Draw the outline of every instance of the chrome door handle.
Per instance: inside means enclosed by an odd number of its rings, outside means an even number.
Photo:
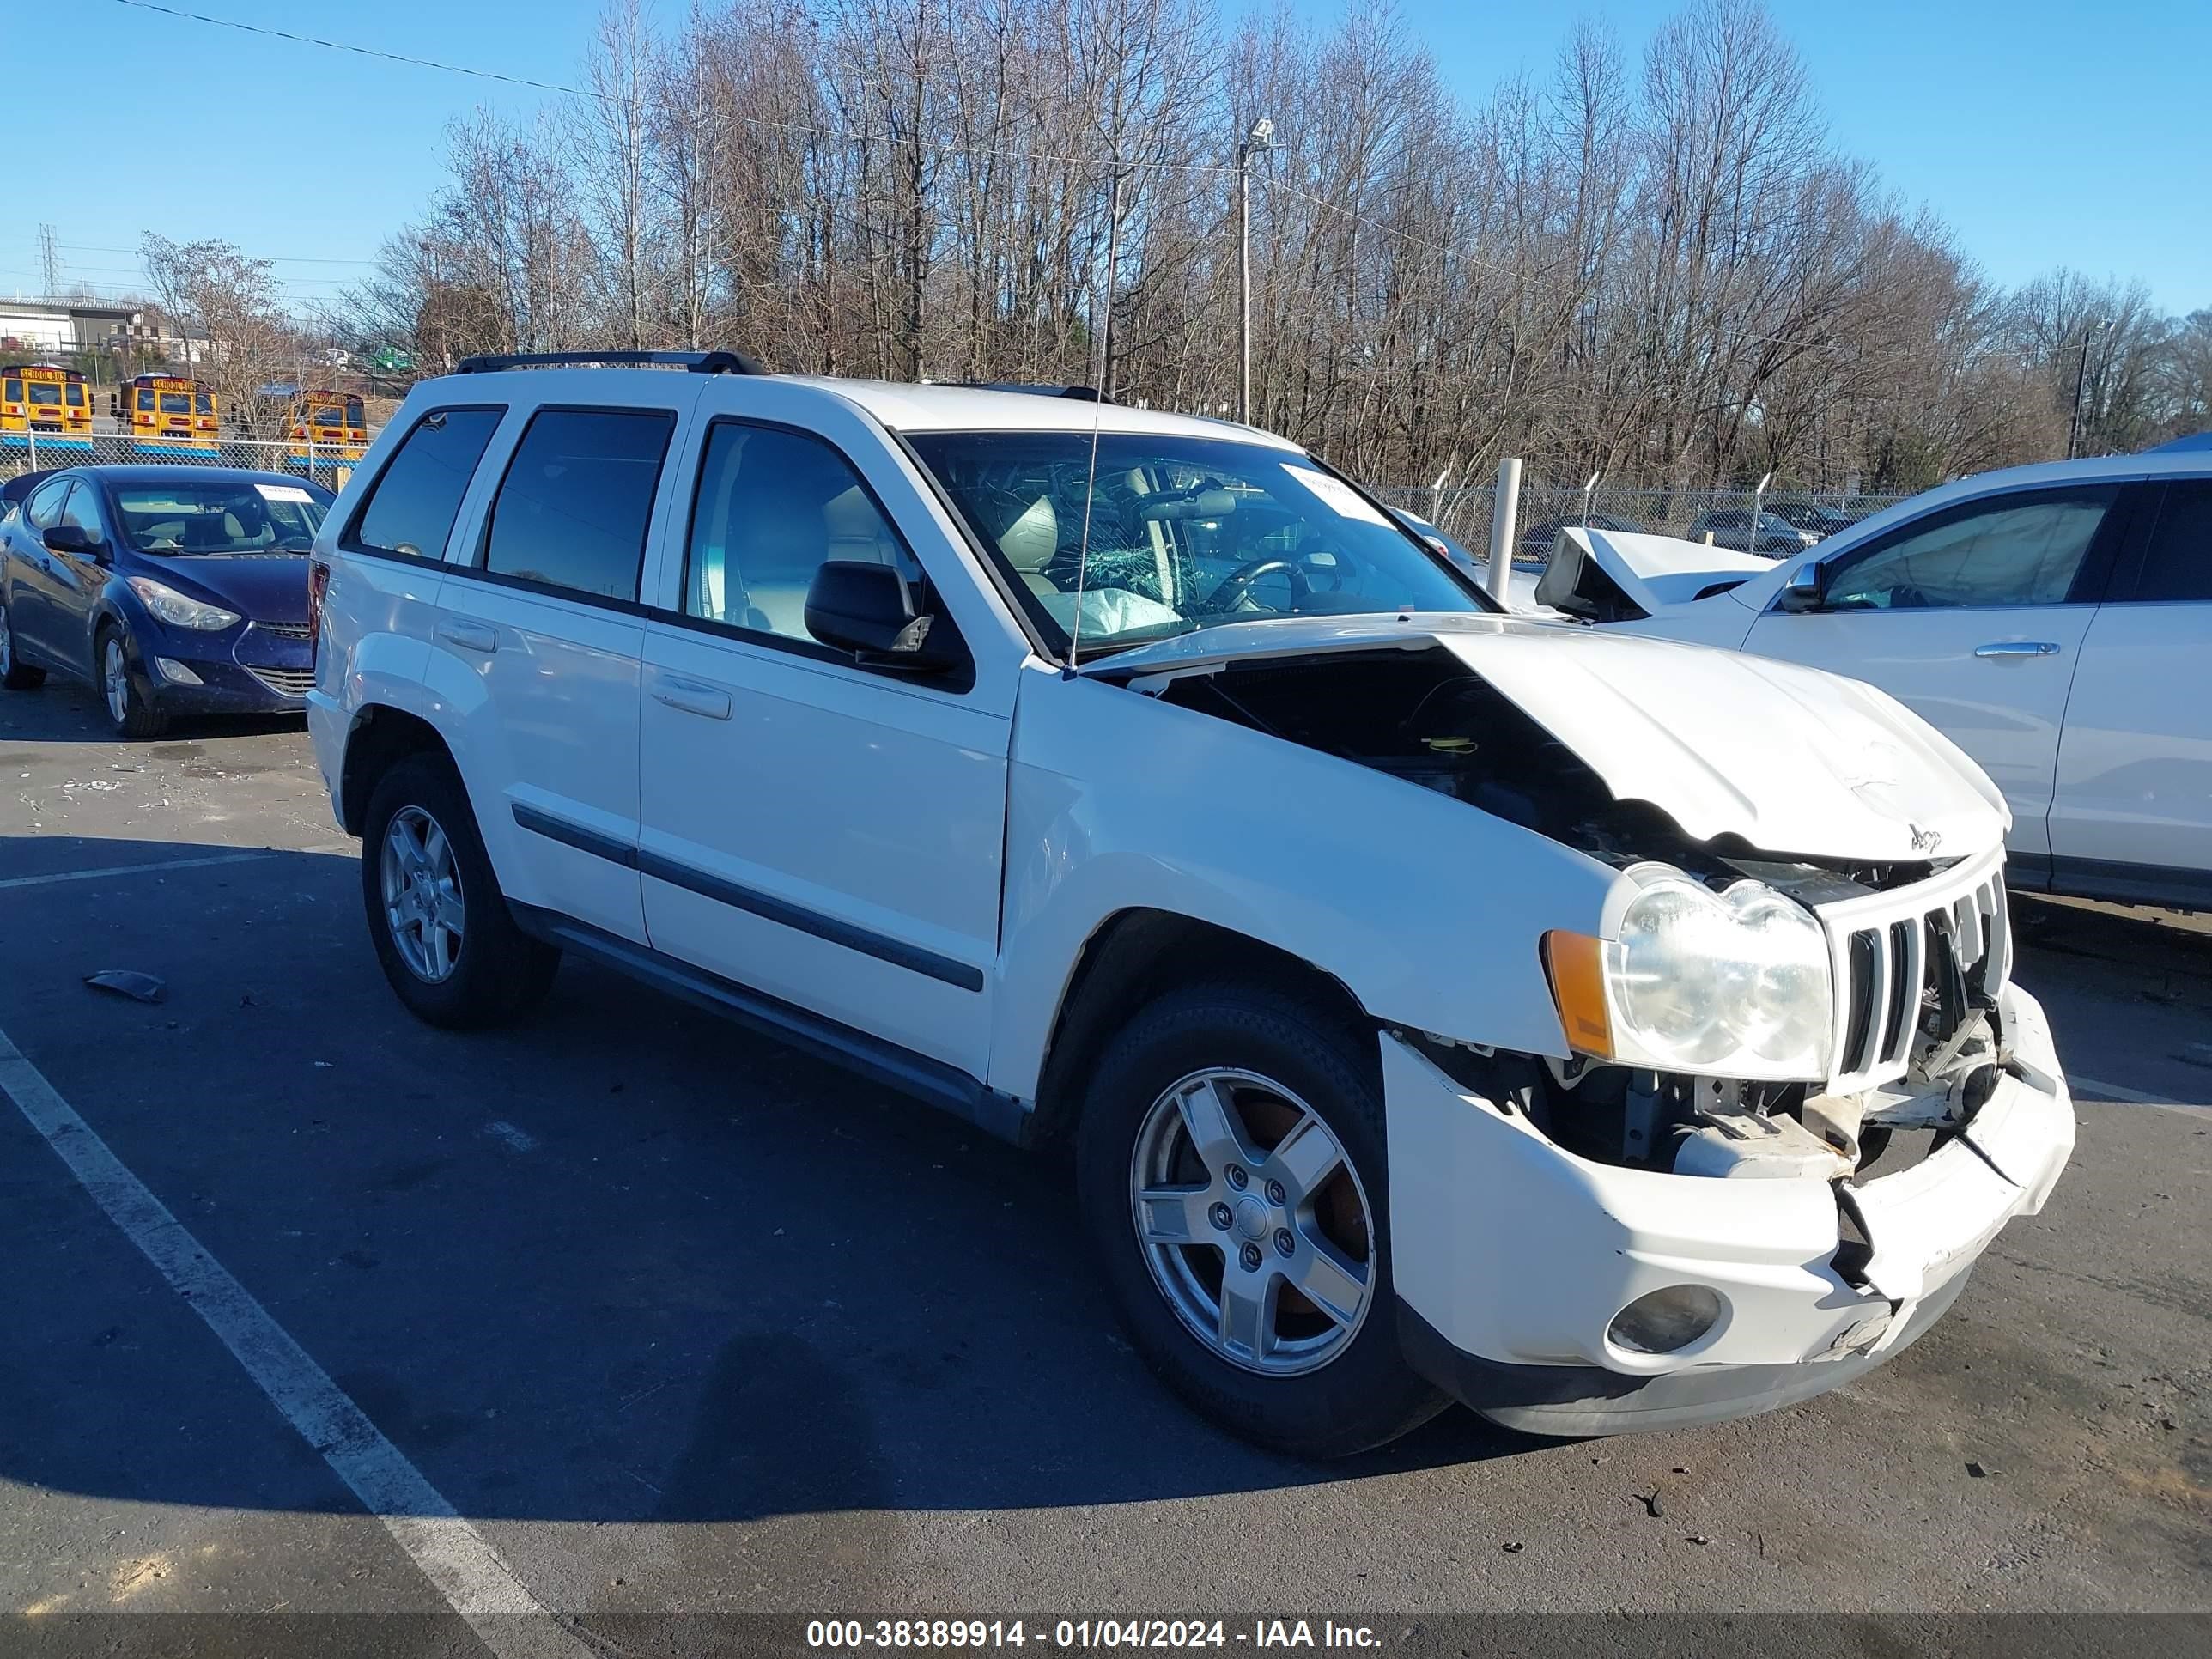
[[[732,702],[729,694],[712,687],[686,680],[663,677],[657,681],[653,695],[656,701],[678,710],[720,720],[732,719]]]
[[[497,636],[495,629],[487,624],[449,620],[437,624],[436,634],[439,638],[462,649],[484,653],[494,653],[497,647]]]
[[[2045,657],[2058,654],[2061,647],[2057,643],[2046,641],[2000,641],[1985,644],[1975,648],[1973,654],[1977,659],[1995,659],[2024,657]]]

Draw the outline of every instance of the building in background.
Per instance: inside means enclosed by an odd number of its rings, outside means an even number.
[[[142,308],[67,301],[0,299],[0,349],[42,351],[60,354],[121,349],[131,345],[155,346],[155,333]]]

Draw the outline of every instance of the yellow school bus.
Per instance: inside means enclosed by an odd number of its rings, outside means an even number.
[[[41,447],[89,450],[93,413],[90,388],[80,370],[51,364],[32,364],[0,368],[0,434],[35,434]]]
[[[289,454],[296,459],[358,461],[366,449],[368,439],[364,404],[362,397],[320,389],[307,389],[296,394],[289,434]]]
[[[135,447],[167,453],[180,449],[213,452],[219,443],[217,399],[205,383],[194,379],[142,374],[124,384],[118,394],[117,416]]]

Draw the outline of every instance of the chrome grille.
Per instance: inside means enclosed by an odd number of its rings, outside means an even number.
[[[1827,1086],[1833,1094],[1855,1092],[1905,1074],[1921,1024],[1923,1002],[1946,955],[1955,963],[1969,993],[1994,998],[2009,978],[2011,946],[2000,848],[1924,882],[1819,908],[1829,936],[1836,994],[1838,1050]]]
[[[315,676],[313,668],[296,669],[266,667],[246,665],[253,677],[270,690],[288,697],[302,698],[313,688]]]
[[[256,621],[252,626],[256,633],[284,639],[304,641],[313,639],[313,630],[306,624],[283,624]]]

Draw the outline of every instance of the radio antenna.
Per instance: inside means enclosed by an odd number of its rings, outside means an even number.
[[[1109,217],[1104,296],[1100,321],[1100,368],[1097,383],[1092,389],[1093,422],[1079,553],[1078,581],[1064,677],[1073,678],[1076,673],[1086,574],[1088,546],[1091,535],[1105,386],[1110,375],[1112,318],[1118,257],[1119,200],[1121,175],[1117,155],[1113,159],[1109,185]]]

